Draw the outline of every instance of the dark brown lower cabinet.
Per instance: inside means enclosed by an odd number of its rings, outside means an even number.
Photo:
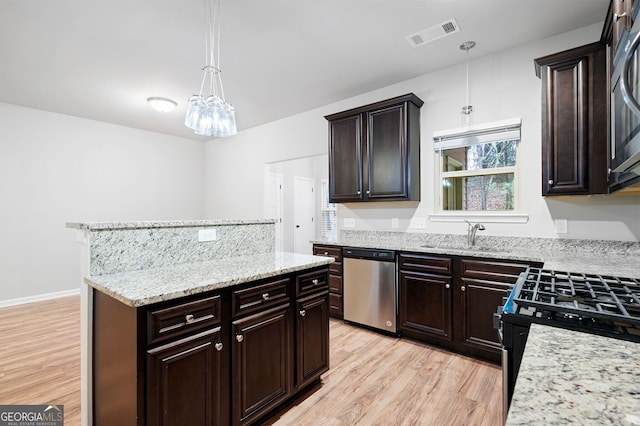
[[[297,341],[296,348],[297,352],[296,357],[297,364],[296,371],[296,387],[301,388],[315,380],[323,373],[329,369],[329,309],[328,292],[319,293],[297,301],[296,323]]]
[[[291,319],[291,305],[287,304],[275,308],[233,321],[232,326],[232,384],[233,396],[232,401],[233,425],[245,424],[259,417],[285,400],[290,395],[292,384],[292,361],[293,339]]]
[[[228,375],[221,339],[220,327],[155,348],[147,351],[147,425],[167,426],[183,424],[201,425],[228,424],[228,390],[226,386]]]
[[[101,292],[93,290],[93,394],[93,422],[96,426],[116,424],[120,426],[169,425],[247,425],[257,423],[268,417],[271,410],[295,397],[302,388],[318,380],[329,367],[328,326],[329,316],[328,293],[328,267],[321,267],[261,280],[236,287],[187,297],[138,308],[128,306]]]
[[[491,259],[467,258],[416,253],[400,253],[398,257],[399,277],[399,303],[398,318],[399,330],[402,335],[438,345],[469,355],[500,363],[500,344],[497,332],[493,327],[493,315],[503,303],[502,298],[507,295],[519,276],[530,264],[525,262]],[[532,266],[542,266],[537,263],[531,263]]]
[[[451,291],[451,278],[447,277],[413,272],[400,271],[399,287],[400,305],[398,324],[402,333],[410,337],[421,338],[433,338],[452,341]]]

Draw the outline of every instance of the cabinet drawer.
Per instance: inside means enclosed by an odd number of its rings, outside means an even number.
[[[496,281],[509,284],[515,284],[518,277],[521,272],[525,271],[529,264],[525,263],[515,263],[500,261],[481,260],[471,259],[461,259],[461,277],[472,278],[491,281]]]
[[[283,278],[277,280],[265,282],[264,284],[256,285],[243,289],[236,290],[232,292],[232,315],[235,317],[239,315],[243,315],[263,308],[273,306],[280,303],[284,303],[288,302],[290,298],[289,288],[290,278]]]
[[[316,246],[314,246],[313,250],[315,255],[333,257],[337,263],[342,261],[342,251],[341,247]]]
[[[219,295],[210,297],[146,312],[147,314],[147,343],[151,345],[158,342],[188,334],[194,331],[213,326],[220,322],[221,308],[221,300]]]
[[[343,271],[342,268],[342,263],[340,262],[334,262],[330,264],[329,265],[329,271],[333,274],[338,275],[342,275]]]
[[[428,255],[404,253],[400,253],[398,257],[400,270],[446,275],[451,275],[452,271],[452,258]]]
[[[330,316],[335,317],[342,318],[343,314],[343,309],[342,296],[338,294],[330,293],[329,296],[329,310]]]
[[[330,274],[329,277],[329,291],[333,293],[342,294],[343,290],[343,281],[342,276],[341,276]]]
[[[322,269],[322,270],[301,274],[296,277],[296,295],[298,296],[308,294],[319,291],[328,289],[328,269]]]

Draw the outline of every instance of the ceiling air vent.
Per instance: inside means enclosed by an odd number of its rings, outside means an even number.
[[[452,18],[452,19],[425,29],[413,34],[409,35],[406,37],[412,47],[417,47],[434,41],[449,35],[460,31],[460,28],[456,20]]]

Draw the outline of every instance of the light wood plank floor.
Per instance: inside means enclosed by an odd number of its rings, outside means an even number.
[[[269,425],[481,425],[502,425],[501,390],[501,373],[499,367],[408,340],[389,337],[332,320],[330,326],[331,370],[324,375],[321,384],[311,389],[279,413]],[[0,309],[0,404],[65,404],[65,425],[74,426],[80,423],[79,297],[75,296]]]

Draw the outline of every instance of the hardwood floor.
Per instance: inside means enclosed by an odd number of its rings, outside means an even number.
[[[322,376],[322,383],[313,387],[266,424],[273,425],[489,425],[502,425],[501,388],[500,367],[405,339],[398,339],[330,320],[331,369]],[[66,426],[74,426],[80,423],[79,297],[75,296],[0,309],[0,404],[64,404]]]
[[[27,404],[38,405],[45,404],[64,405],[65,425],[80,425],[80,305],[79,296],[72,296],[47,301],[27,304],[0,309],[0,404]]]

